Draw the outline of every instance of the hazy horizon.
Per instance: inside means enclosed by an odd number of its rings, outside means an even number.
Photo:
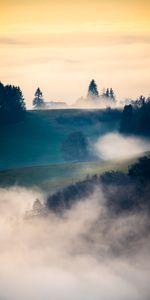
[[[99,1],[83,0],[79,1],[57,0],[55,2],[51,0],[39,1],[27,1],[8,0],[0,2],[1,7],[0,12],[0,43],[1,47],[0,54],[0,60],[1,70],[0,79],[4,84],[8,84],[20,85],[29,108],[31,106],[34,93],[37,87],[40,87],[46,100],[64,101],[71,105],[80,96],[86,97],[88,85],[92,77],[96,81],[100,91],[104,88],[111,87],[113,88],[119,100],[130,97],[135,98],[142,94],[148,97],[149,93],[149,85],[150,59],[149,55],[150,49],[150,23],[149,18],[150,2],[145,0],[126,1],[104,0]]]

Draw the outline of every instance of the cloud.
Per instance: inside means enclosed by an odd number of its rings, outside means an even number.
[[[59,216],[51,213],[46,217],[35,217],[27,219],[23,218],[24,213],[31,207],[35,197],[43,197],[34,191],[30,191],[19,188],[6,190],[0,189],[0,217],[1,221],[0,240],[0,299],[11,300],[47,300],[51,299],[60,300],[98,300],[101,298],[104,300],[142,300],[140,299],[148,300],[150,292],[149,281],[150,274],[149,253],[150,242],[148,230],[149,221],[146,215],[142,214],[135,214],[118,217],[111,215],[107,209],[104,197],[100,190],[95,191],[91,198],[80,202],[69,211],[65,212],[63,216]]]
[[[85,32],[80,31],[70,32],[58,32],[54,33],[45,31],[47,32],[40,33],[36,31],[33,33],[12,34],[12,37],[7,35],[0,38],[0,45],[7,45],[29,47],[39,47],[37,48],[49,47],[53,48],[58,47],[58,48],[62,47],[66,48],[67,47],[71,48],[74,47],[89,47],[112,46],[121,45],[144,44],[150,44],[150,34],[147,32],[142,33],[138,32],[124,33],[120,34],[120,32],[89,32],[85,31]]]
[[[117,133],[110,133],[99,138],[97,142],[96,142],[94,146],[94,150],[99,157],[105,160],[119,159],[133,157],[143,153],[143,152],[150,151],[150,142],[141,138],[142,139],[133,136],[129,137],[127,137]]]
[[[11,37],[6,36],[4,37],[0,37],[0,45],[18,45],[22,44],[21,41],[15,38],[11,38]]]

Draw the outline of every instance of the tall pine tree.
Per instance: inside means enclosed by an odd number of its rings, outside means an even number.
[[[112,101],[115,101],[115,96],[114,92],[112,88],[110,88],[110,95],[109,95]]]
[[[90,99],[93,98],[91,99],[95,99],[99,97],[99,94],[97,86],[95,81],[93,79],[90,83],[88,90],[88,95],[86,96]]]
[[[37,88],[37,89],[34,96],[35,96],[33,100],[33,106],[36,108],[42,108],[44,105],[43,95],[41,90],[39,89],[41,88]]]

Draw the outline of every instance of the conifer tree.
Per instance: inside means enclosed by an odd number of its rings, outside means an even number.
[[[99,94],[97,86],[95,81],[93,79],[90,83],[88,90],[88,98],[94,98],[92,99],[97,98],[99,97]]]
[[[21,87],[17,87],[10,85],[8,85],[4,86],[1,82],[0,85],[0,122],[8,123],[13,121],[14,122],[20,120],[18,119],[22,119],[24,114],[26,110],[24,99],[22,92],[20,88]]]
[[[34,96],[35,96],[33,100],[33,106],[36,108],[41,108],[44,104],[43,96],[42,92],[39,87],[38,87],[36,91]]]
[[[109,95],[111,99],[111,100],[115,101],[115,95],[113,89],[111,88],[110,90],[110,94]]]

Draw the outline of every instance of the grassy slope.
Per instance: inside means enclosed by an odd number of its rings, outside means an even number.
[[[78,121],[65,124],[58,122],[57,118],[68,115],[72,117],[77,116],[80,114],[84,115],[87,111],[75,110],[49,110],[45,111],[28,111],[27,114],[26,119],[20,123],[6,126],[0,127],[0,170],[7,169],[22,167],[32,166],[47,165],[52,163],[54,164],[63,162],[62,152],[60,151],[62,143],[67,136],[69,134],[74,131],[82,130],[88,138],[93,138],[105,132],[115,129],[116,124],[113,122],[99,122],[91,125],[86,122],[82,124]]]
[[[103,172],[109,170],[119,170],[126,171],[128,166],[133,160],[106,162],[64,163],[61,151],[60,151],[62,143],[69,133],[79,130],[82,130],[87,137],[93,140],[102,134],[116,129],[117,124],[113,121],[102,122],[95,122],[91,124],[82,120],[82,116],[86,115],[86,111],[76,110],[48,110],[46,111],[28,111],[26,118],[23,122],[16,124],[0,127],[0,139],[1,143],[0,152],[0,170],[5,170],[0,172],[0,186],[10,187],[8,186],[18,185],[26,187],[38,187],[49,192],[69,184],[73,181],[82,180],[85,176]],[[58,118],[64,116],[70,118],[71,122],[67,123],[59,122]],[[76,119],[76,118],[79,114],[80,118]]]
[[[44,166],[34,167],[19,169],[6,170],[0,172],[0,186],[7,186],[7,187],[15,185],[20,185],[26,187],[37,187],[42,189],[47,192],[51,192],[57,189],[65,186],[71,183],[82,179],[86,177],[86,175],[99,174],[104,172],[108,170],[114,170],[127,171],[129,164],[133,163],[136,159],[131,159],[129,160],[116,161],[104,162],[92,162],[64,164],[60,164]]]

